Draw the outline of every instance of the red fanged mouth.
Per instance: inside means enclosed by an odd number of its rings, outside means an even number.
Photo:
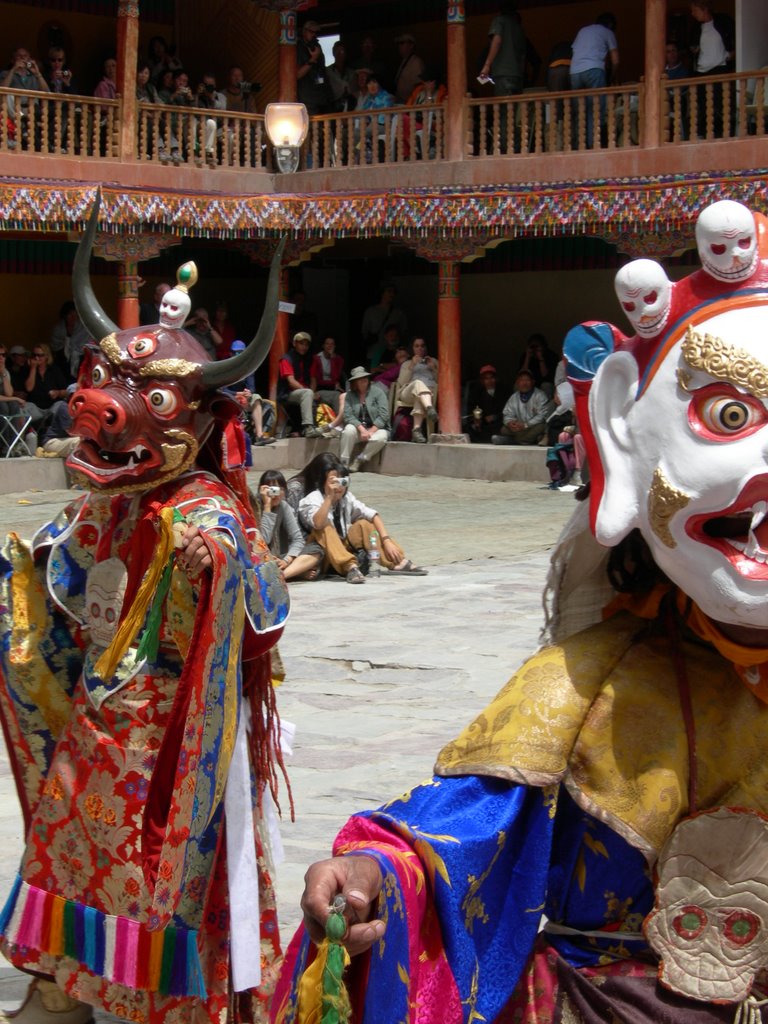
[[[131,476],[140,466],[142,473],[152,466],[159,465],[160,461],[150,449],[140,443],[129,449],[118,451],[104,449],[91,439],[82,438],[80,444],[68,460],[69,465],[95,479],[105,481],[127,473]]]
[[[686,523],[686,531],[694,540],[708,545],[721,552],[741,576],[756,580],[768,580],[768,498],[761,496],[768,494],[768,482],[762,477],[750,482],[732,507],[715,516],[709,515],[694,516]]]

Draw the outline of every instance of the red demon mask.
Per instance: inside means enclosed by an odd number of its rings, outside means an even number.
[[[244,351],[226,360],[212,361],[199,343],[186,331],[160,325],[120,331],[101,310],[89,282],[88,269],[100,202],[98,197],[76,256],[73,272],[73,291],[78,313],[92,337],[101,339],[98,346],[89,346],[80,369],[78,387],[69,404],[73,420],[72,432],[81,442],[66,462],[86,487],[113,493],[146,490],[172,479],[192,467],[217,421],[240,414],[236,402],[216,389],[235,383],[255,371],[269,352],[275,330],[282,244],[277,248],[270,272],[265,309],[258,332]]]

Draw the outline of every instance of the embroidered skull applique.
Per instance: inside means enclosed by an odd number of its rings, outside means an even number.
[[[643,924],[647,940],[660,957],[659,978],[663,985],[675,992],[697,1000],[732,1003],[747,1000],[756,974],[768,965],[768,820],[756,812],[723,808],[697,814],[679,824],[659,857],[655,908]]]

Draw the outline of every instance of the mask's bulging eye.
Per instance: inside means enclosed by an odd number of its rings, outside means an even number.
[[[737,946],[744,946],[754,941],[760,929],[760,920],[753,912],[746,910],[737,910],[730,913],[724,922],[723,933],[728,942]]]
[[[730,400],[719,400],[712,403],[709,412],[715,429],[720,428],[727,431],[738,431],[744,428],[749,421],[750,413],[749,407],[741,402]]]
[[[738,245],[740,249],[746,250],[750,249],[753,243],[752,239],[749,237],[743,237],[738,240]]]
[[[675,932],[682,938],[686,940],[692,940],[698,937],[707,925],[707,916],[703,909],[696,906],[687,906],[682,908],[680,913],[675,917],[672,923]]]
[[[710,247],[713,254],[718,255],[723,255],[726,250],[725,244],[716,243],[712,243]]]
[[[147,401],[152,411],[160,415],[166,416],[172,414],[177,409],[178,403],[178,398],[174,392],[166,389],[158,388],[154,388],[147,393]]]
[[[135,358],[145,358],[155,352],[157,345],[155,338],[148,336],[140,336],[131,340],[128,345],[128,351],[131,356]]]
[[[91,368],[91,385],[95,387],[100,387],[109,381],[110,376],[106,368],[103,365],[97,364]]]
[[[762,403],[753,398],[729,389],[725,393],[720,385],[705,388],[696,394],[689,408],[689,422],[695,431],[714,440],[730,439],[750,433],[764,425],[768,420],[768,413]]]

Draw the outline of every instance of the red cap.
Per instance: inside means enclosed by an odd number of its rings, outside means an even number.
[[[487,373],[496,375],[496,369],[492,364],[487,364],[482,366],[479,371],[479,375],[481,376]]]

